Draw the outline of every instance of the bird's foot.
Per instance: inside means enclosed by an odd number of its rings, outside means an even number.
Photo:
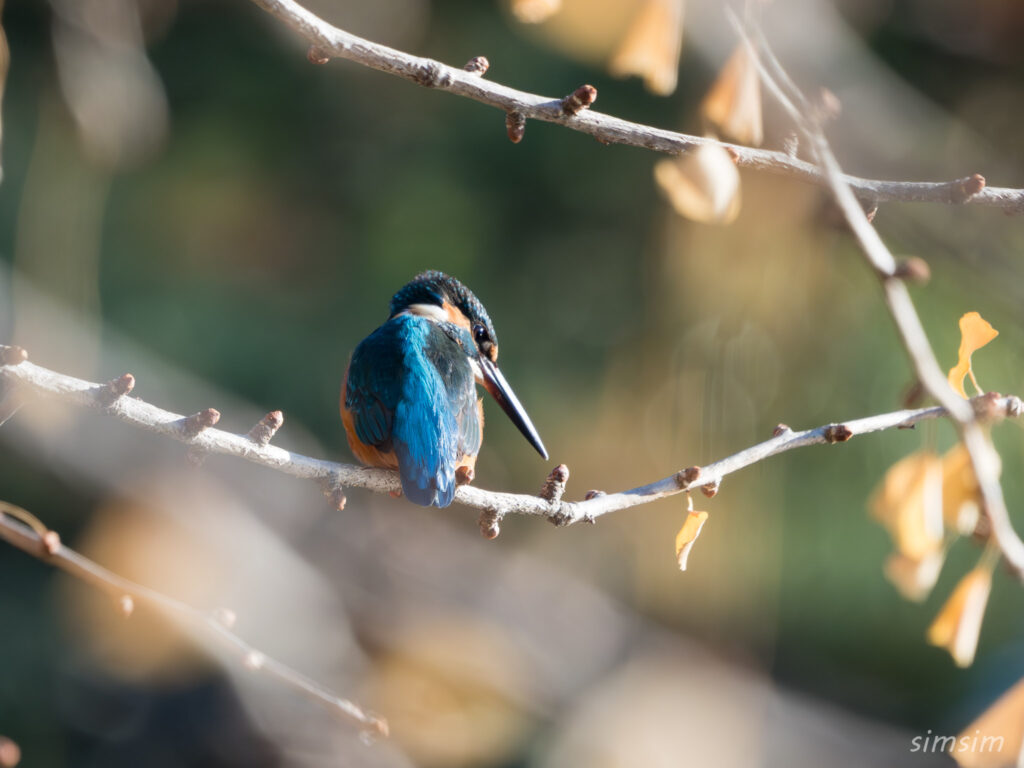
[[[455,477],[457,486],[468,485],[475,479],[475,472],[473,468],[468,466],[461,466],[456,469]]]
[[[389,491],[389,495],[393,498],[401,498],[403,494],[401,490],[392,490],[394,491]]]

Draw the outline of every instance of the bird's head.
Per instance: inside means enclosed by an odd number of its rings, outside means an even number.
[[[464,349],[478,381],[492,396],[540,455],[547,459],[548,454],[532,422],[497,366],[498,350],[497,336],[487,311],[473,293],[455,278],[438,271],[427,271],[419,275],[400,289],[391,299],[390,318],[405,313],[423,317],[442,326]]]

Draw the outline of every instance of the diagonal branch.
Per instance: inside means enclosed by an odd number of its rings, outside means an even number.
[[[120,601],[125,614],[130,614],[136,601],[148,604],[197,628],[216,641],[251,670],[268,674],[293,689],[327,707],[368,733],[384,736],[388,733],[387,721],[366,712],[353,702],[338,696],[318,683],[255,648],[230,630],[229,622],[115,574],[77,552],[63,545],[53,531],[47,531],[31,514],[0,500],[0,539],[36,558],[48,563],[91,585],[107,592]],[[15,522],[13,518],[23,520],[31,526]]]
[[[866,260],[880,278],[889,312],[918,379],[929,394],[945,408],[957,429],[970,456],[973,469],[978,481],[986,513],[991,523],[993,538],[1000,552],[1019,577],[1024,580],[1024,543],[1013,527],[999,480],[1000,460],[988,433],[979,422],[977,410],[953,391],[938,363],[905,283],[896,274],[896,261],[859,203],[829,145],[815,110],[788,75],[762,35],[756,31],[758,45],[755,57],[762,80],[810,143],[815,156],[824,171],[826,183],[849,226]],[[730,21],[749,47],[753,45],[736,16],[730,11]]]
[[[566,106],[567,99],[557,99],[514,89],[485,79],[476,57],[463,70],[410,54],[364,39],[333,26],[292,0],[252,0],[259,6],[295,30],[311,44],[311,59],[323,64],[331,57],[346,59],[370,68],[409,80],[422,86],[452,93],[502,110],[515,117],[520,127],[529,119],[555,123],[589,135],[606,144],[618,143],[676,155],[709,143],[723,144],[739,166],[784,175],[814,184],[827,185],[827,176],[815,165],[781,152],[736,145],[632,122],[588,109],[574,111]],[[910,182],[875,180],[843,175],[842,180],[861,199],[875,203],[895,201],[986,205],[1017,213],[1024,212],[1024,189],[986,187],[983,176],[974,175],[946,182]]]
[[[244,436],[213,428],[209,414],[218,414],[211,408],[188,417],[167,411],[131,396],[118,384],[134,378],[127,374],[104,385],[68,376],[27,362],[22,348],[0,346],[0,364],[6,360],[14,364],[0,365],[0,384],[6,384],[9,390],[29,398],[50,398],[102,412],[132,425],[186,443],[192,452],[234,456],[299,478],[315,480],[338,493],[339,487],[357,487],[380,493],[393,493],[401,490],[398,474],[392,471],[343,464],[287,451],[256,438],[257,429]],[[724,477],[780,453],[806,446],[844,442],[855,436],[890,429],[911,427],[916,423],[948,415],[945,407],[937,407],[892,412],[796,432],[780,424],[772,438],[703,467],[690,467],[655,482],[617,493],[597,493],[582,501],[563,501],[561,495],[568,470],[557,466],[546,486],[560,485],[558,493],[545,492],[537,496],[490,491],[465,485],[456,490],[456,503],[481,510],[491,523],[507,514],[539,515],[558,525],[595,521],[596,517],[699,488],[712,496]],[[1024,415],[1024,406],[1018,397],[989,394],[974,399],[975,406],[994,417]],[[278,426],[283,417],[275,411],[263,420],[273,417]]]

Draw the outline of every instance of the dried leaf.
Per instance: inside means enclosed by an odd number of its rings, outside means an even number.
[[[969,375],[977,391],[982,391],[974,376],[971,363],[972,354],[998,336],[998,332],[976,312],[968,312],[961,317],[959,321],[961,340],[958,352],[958,360],[957,365],[950,369],[948,376],[950,386],[962,396],[967,397],[964,387],[964,378]]]
[[[609,71],[618,78],[633,75],[642,77],[648,90],[659,95],[667,96],[675,92],[683,29],[683,0],[645,0],[644,4],[627,31],[624,38],[609,62]]]
[[[983,618],[991,588],[992,572],[988,565],[980,565],[964,576],[929,628],[927,634],[928,642],[948,650],[957,666],[969,667],[974,659]]]
[[[518,21],[529,24],[537,24],[542,22],[559,11],[562,5],[562,0],[511,0],[511,11]]]
[[[998,699],[960,734],[950,752],[962,768],[999,768],[1013,763],[1014,756],[1020,754],[1024,736],[1024,678]]]
[[[930,593],[936,583],[944,563],[945,553],[943,548],[929,553],[917,560],[898,553],[891,554],[884,564],[884,575],[897,589],[903,598],[916,602],[923,601]]]
[[[982,499],[980,489],[969,454],[962,442],[958,443],[942,457],[943,487],[942,492],[943,518],[947,527],[955,530],[962,535],[971,535],[976,528],[980,514]]]
[[[701,105],[702,115],[724,135],[742,144],[760,145],[763,139],[762,109],[759,76],[756,63],[747,45],[741,43],[726,63]]]
[[[871,514],[889,531],[899,554],[913,561],[920,561],[941,550],[943,543],[943,463],[937,455],[929,451],[920,451],[903,458],[890,468],[872,496],[870,507]]]
[[[704,511],[690,511],[684,524],[678,533],[676,539],[676,552],[680,570],[686,571],[688,556],[708,517],[708,513]]]
[[[677,213],[686,218],[703,223],[728,224],[735,220],[740,210],[740,178],[737,168],[726,150],[718,145],[708,143],[677,158],[658,161],[654,168],[655,180]]]

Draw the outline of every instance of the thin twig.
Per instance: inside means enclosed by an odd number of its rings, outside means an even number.
[[[205,453],[234,456],[300,478],[316,480],[332,488],[357,487],[380,493],[392,493],[401,489],[397,472],[343,464],[291,452],[270,444],[260,444],[247,435],[235,434],[211,426],[192,436],[182,426],[186,418],[128,395],[109,403],[103,396],[106,386],[78,379],[24,361],[15,365],[0,366],[0,381],[40,398],[50,398],[106,413],[137,427],[178,440]],[[947,415],[944,407],[936,407],[892,412],[796,432],[778,428],[772,438],[701,468],[691,467],[649,484],[618,493],[603,494],[581,501],[565,501],[553,494],[550,500],[538,496],[488,491],[465,484],[456,490],[455,501],[464,506],[482,510],[499,519],[508,513],[541,516],[560,526],[595,519],[603,515],[706,486],[714,486],[726,476],[775,455],[804,446],[842,442],[860,434],[911,426],[919,422]],[[1002,415],[1021,416],[1021,399],[1010,395],[988,403],[990,413]]]
[[[59,542],[57,536],[49,540],[32,528],[14,521],[14,517],[21,519],[30,518],[19,508],[0,500],[0,538],[30,555],[50,564],[91,585],[107,592],[129,607],[133,601],[147,603],[198,628],[217,641],[251,670],[268,674],[301,693],[312,698],[369,733],[386,736],[388,732],[387,722],[365,711],[358,705],[337,695],[309,678],[255,648],[234,633],[214,614],[205,613],[185,603],[119,576]]]
[[[918,379],[929,394],[944,407],[958,431],[970,456],[994,539],[1001,553],[1020,578],[1024,580],[1024,543],[1013,528],[999,478],[1000,460],[988,434],[981,425],[971,404],[957,395],[950,386],[939,365],[905,283],[895,275],[897,262],[859,204],[847,177],[843,173],[808,100],[788,75],[763,36],[756,31],[758,45],[756,57],[762,81],[783,107],[811,145],[812,151],[824,172],[827,185],[850,228],[866,260],[880,278],[889,312]],[[748,45],[752,44],[737,17],[730,12],[730,21]]]
[[[735,145],[628,121],[588,109],[568,115],[563,107],[563,99],[547,97],[514,89],[489,80],[480,73],[450,66],[369,41],[335,27],[292,0],[252,0],[259,6],[295,30],[312,44],[319,61],[341,58],[409,80],[422,86],[452,93],[499,109],[524,121],[532,119],[555,123],[592,136],[604,144],[618,143],[675,155],[709,143],[723,144],[740,166],[784,175],[824,186],[828,181],[820,169],[787,153]],[[875,180],[843,175],[843,181],[862,199],[877,203],[896,201],[986,205],[1017,213],[1024,212],[1024,190],[984,186],[984,179],[975,173],[964,178],[943,182],[910,182]]]

